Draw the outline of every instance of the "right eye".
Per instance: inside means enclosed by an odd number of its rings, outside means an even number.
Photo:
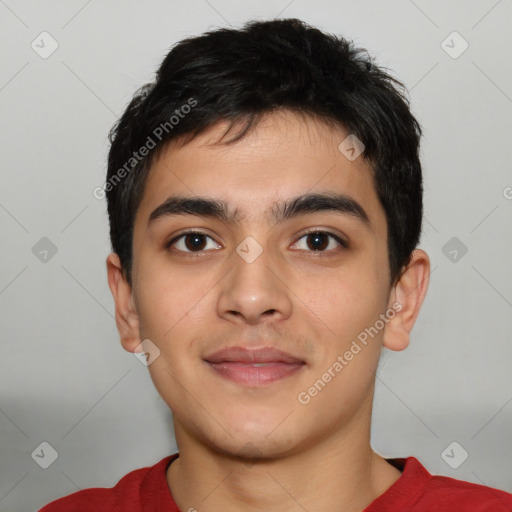
[[[205,250],[212,250],[212,247],[208,248],[207,245],[207,239],[210,239],[213,243],[213,249],[220,248],[220,246],[208,235],[200,231],[189,231],[174,238],[166,244],[166,248],[173,247],[174,250],[189,253],[201,252]]]

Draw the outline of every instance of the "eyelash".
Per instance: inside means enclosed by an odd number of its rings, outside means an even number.
[[[347,249],[349,248],[349,244],[345,240],[334,234],[330,232],[324,230],[318,229],[314,229],[302,234],[298,239],[296,243],[301,240],[305,237],[312,234],[322,234],[334,239],[342,248]],[[181,239],[189,235],[202,235],[213,240],[211,236],[201,231],[195,230],[189,230],[173,238],[165,244],[165,248],[168,249],[174,244]],[[175,249],[175,251],[180,252],[187,254],[194,255],[192,254],[199,255],[204,252],[204,250],[196,251],[184,251],[180,249]],[[331,250],[325,250],[315,251],[311,250],[306,252],[317,253],[329,253],[333,252],[332,248]]]

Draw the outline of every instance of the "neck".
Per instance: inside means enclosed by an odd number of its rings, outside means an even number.
[[[346,512],[360,512],[385,491],[401,476],[400,472],[372,450],[370,444],[370,420],[361,430],[361,420],[353,417],[353,421],[327,438],[286,456],[248,461],[215,450],[187,435],[181,426],[175,422],[176,439],[180,448],[180,456],[170,466],[167,473],[167,481],[179,510],[204,512],[221,510],[228,512],[243,510],[248,511],[298,512],[324,510],[342,510]]]

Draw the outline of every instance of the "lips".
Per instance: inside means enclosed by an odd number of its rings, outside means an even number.
[[[204,358],[205,362],[219,375],[238,384],[254,387],[266,385],[292,375],[296,373],[304,367],[306,362],[286,352],[270,347],[265,347],[257,349],[249,349],[241,347],[227,347]]]
[[[234,362],[247,364],[270,363],[304,364],[304,361],[295,357],[288,353],[271,347],[265,347],[257,349],[249,349],[235,346],[222,349],[206,357],[205,360],[210,363]]]

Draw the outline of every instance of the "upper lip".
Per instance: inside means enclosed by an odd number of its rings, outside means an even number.
[[[235,362],[246,363],[261,363],[282,362],[291,364],[304,363],[304,361],[285,352],[272,347],[266,347],[250,349],[238,346],[232,346],[221,349],[204,358],[204,360],[210,363]]]

